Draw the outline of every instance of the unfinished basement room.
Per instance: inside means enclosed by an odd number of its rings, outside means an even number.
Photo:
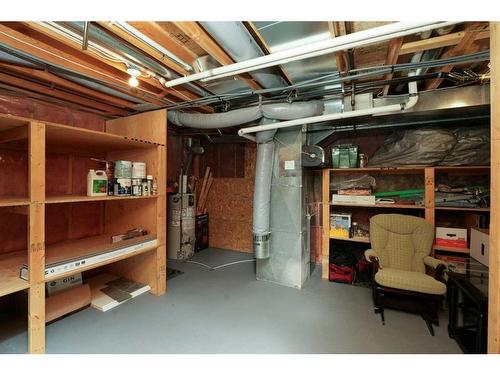
[[[500,143],[500,23],[465,14],[387,15],[374,8],[375,20],[351,7],[337,15],[333,6],[281,17],[275,13],[234,13],[206,4],[192,14],[189,6],[170,15],[166,4],[157,8],[147,3],[131,5],[140,13],[112,16],[113,5],[104,16],[81,3],[83,14],[10,18],[0,15],[0,364],[4,358],[50,358],[30,354],[376,354],[375,361],[387,354],[455,355],[448,365],[468,354],[500,354],[500,344]],[[199,12],[214,7],[206,18]]]

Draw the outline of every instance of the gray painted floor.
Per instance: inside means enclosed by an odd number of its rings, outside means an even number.
[[[46,332],[48,353],[462,353],[456,343],[447,336],[447,320],[444,311],[434,337],[430,336],[423,320],[419,316],[391,310],[386,310],[386,326],[381,326],[380,317],[373,313],[370,289],[322,281],[318,267],[302,291],[255,280],[253,263],[243,263],[212,271],[199,265],[170,261],[169,266],[186,272],[168,281],[168,293],[160,298],[148,294],[140,296],[106,313],[89,308],[49,325]],[[27,336],[22,327],[11,324],[8,333],[2,323],[0,339],[0,353],[22,353],[26,351]],[[195,259],[213,266],[244,259],[249,259],[249,255],[216,249],[207,249],[196,255]]]

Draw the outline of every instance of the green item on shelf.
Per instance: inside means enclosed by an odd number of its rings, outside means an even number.
[[[334,145],[331,150],[332,154],[332,168],[357,168],[358,164],[358,154],[359,146],[351,144],[342,144],[338,145]]]
[[[395,196],[399,196],[403,197],[408,196],[412,196],[425,193],[423,188],[419,189],[411,189],[395,191],[382,192],[378,192],[374,194],[376,198],[382,197]]]

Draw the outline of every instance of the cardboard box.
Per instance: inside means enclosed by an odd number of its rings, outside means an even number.
[[[475,259],[479,262],[486,266],[489,266],[488,258],[489,256],[489,229],[483,229],[471,228],[470,249],[470,253],[471,257]]]
[[[467,229],[461,228],[436,227],[436,245],[448,247],[451,247],[465,249],[467,248]]]
[[[352,214],[348,213],[332,213],[330,216],[330,236],[332,237],[345,238],[349,238],[349,233],[351,225],[351,220]]]
[[[332,203],[347,204],[352,204],[357,205],[355,204],[364,205],[375,205],[375,196],[373,195],[345,195],[333,194],[332,197]]]
[[[63,290],[82,284],[82,276],[81,272],[76,274],[72,275],[56,280],[51,281],[46,283],[47,293],[48,296],[51,296]]]

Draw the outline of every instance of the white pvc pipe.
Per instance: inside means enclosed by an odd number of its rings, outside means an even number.
[[[346,35],[309,44],[244,61],[212,69],[166,82],[165,86],[171,87],[202,79],[215,79],[239,74],[268,67],[282,64],[293,61],[322,55],[338,51],[357,47],[424,31],[451,25],[460,22],[415,22],[411,23],[403,22],[399,22]]]

